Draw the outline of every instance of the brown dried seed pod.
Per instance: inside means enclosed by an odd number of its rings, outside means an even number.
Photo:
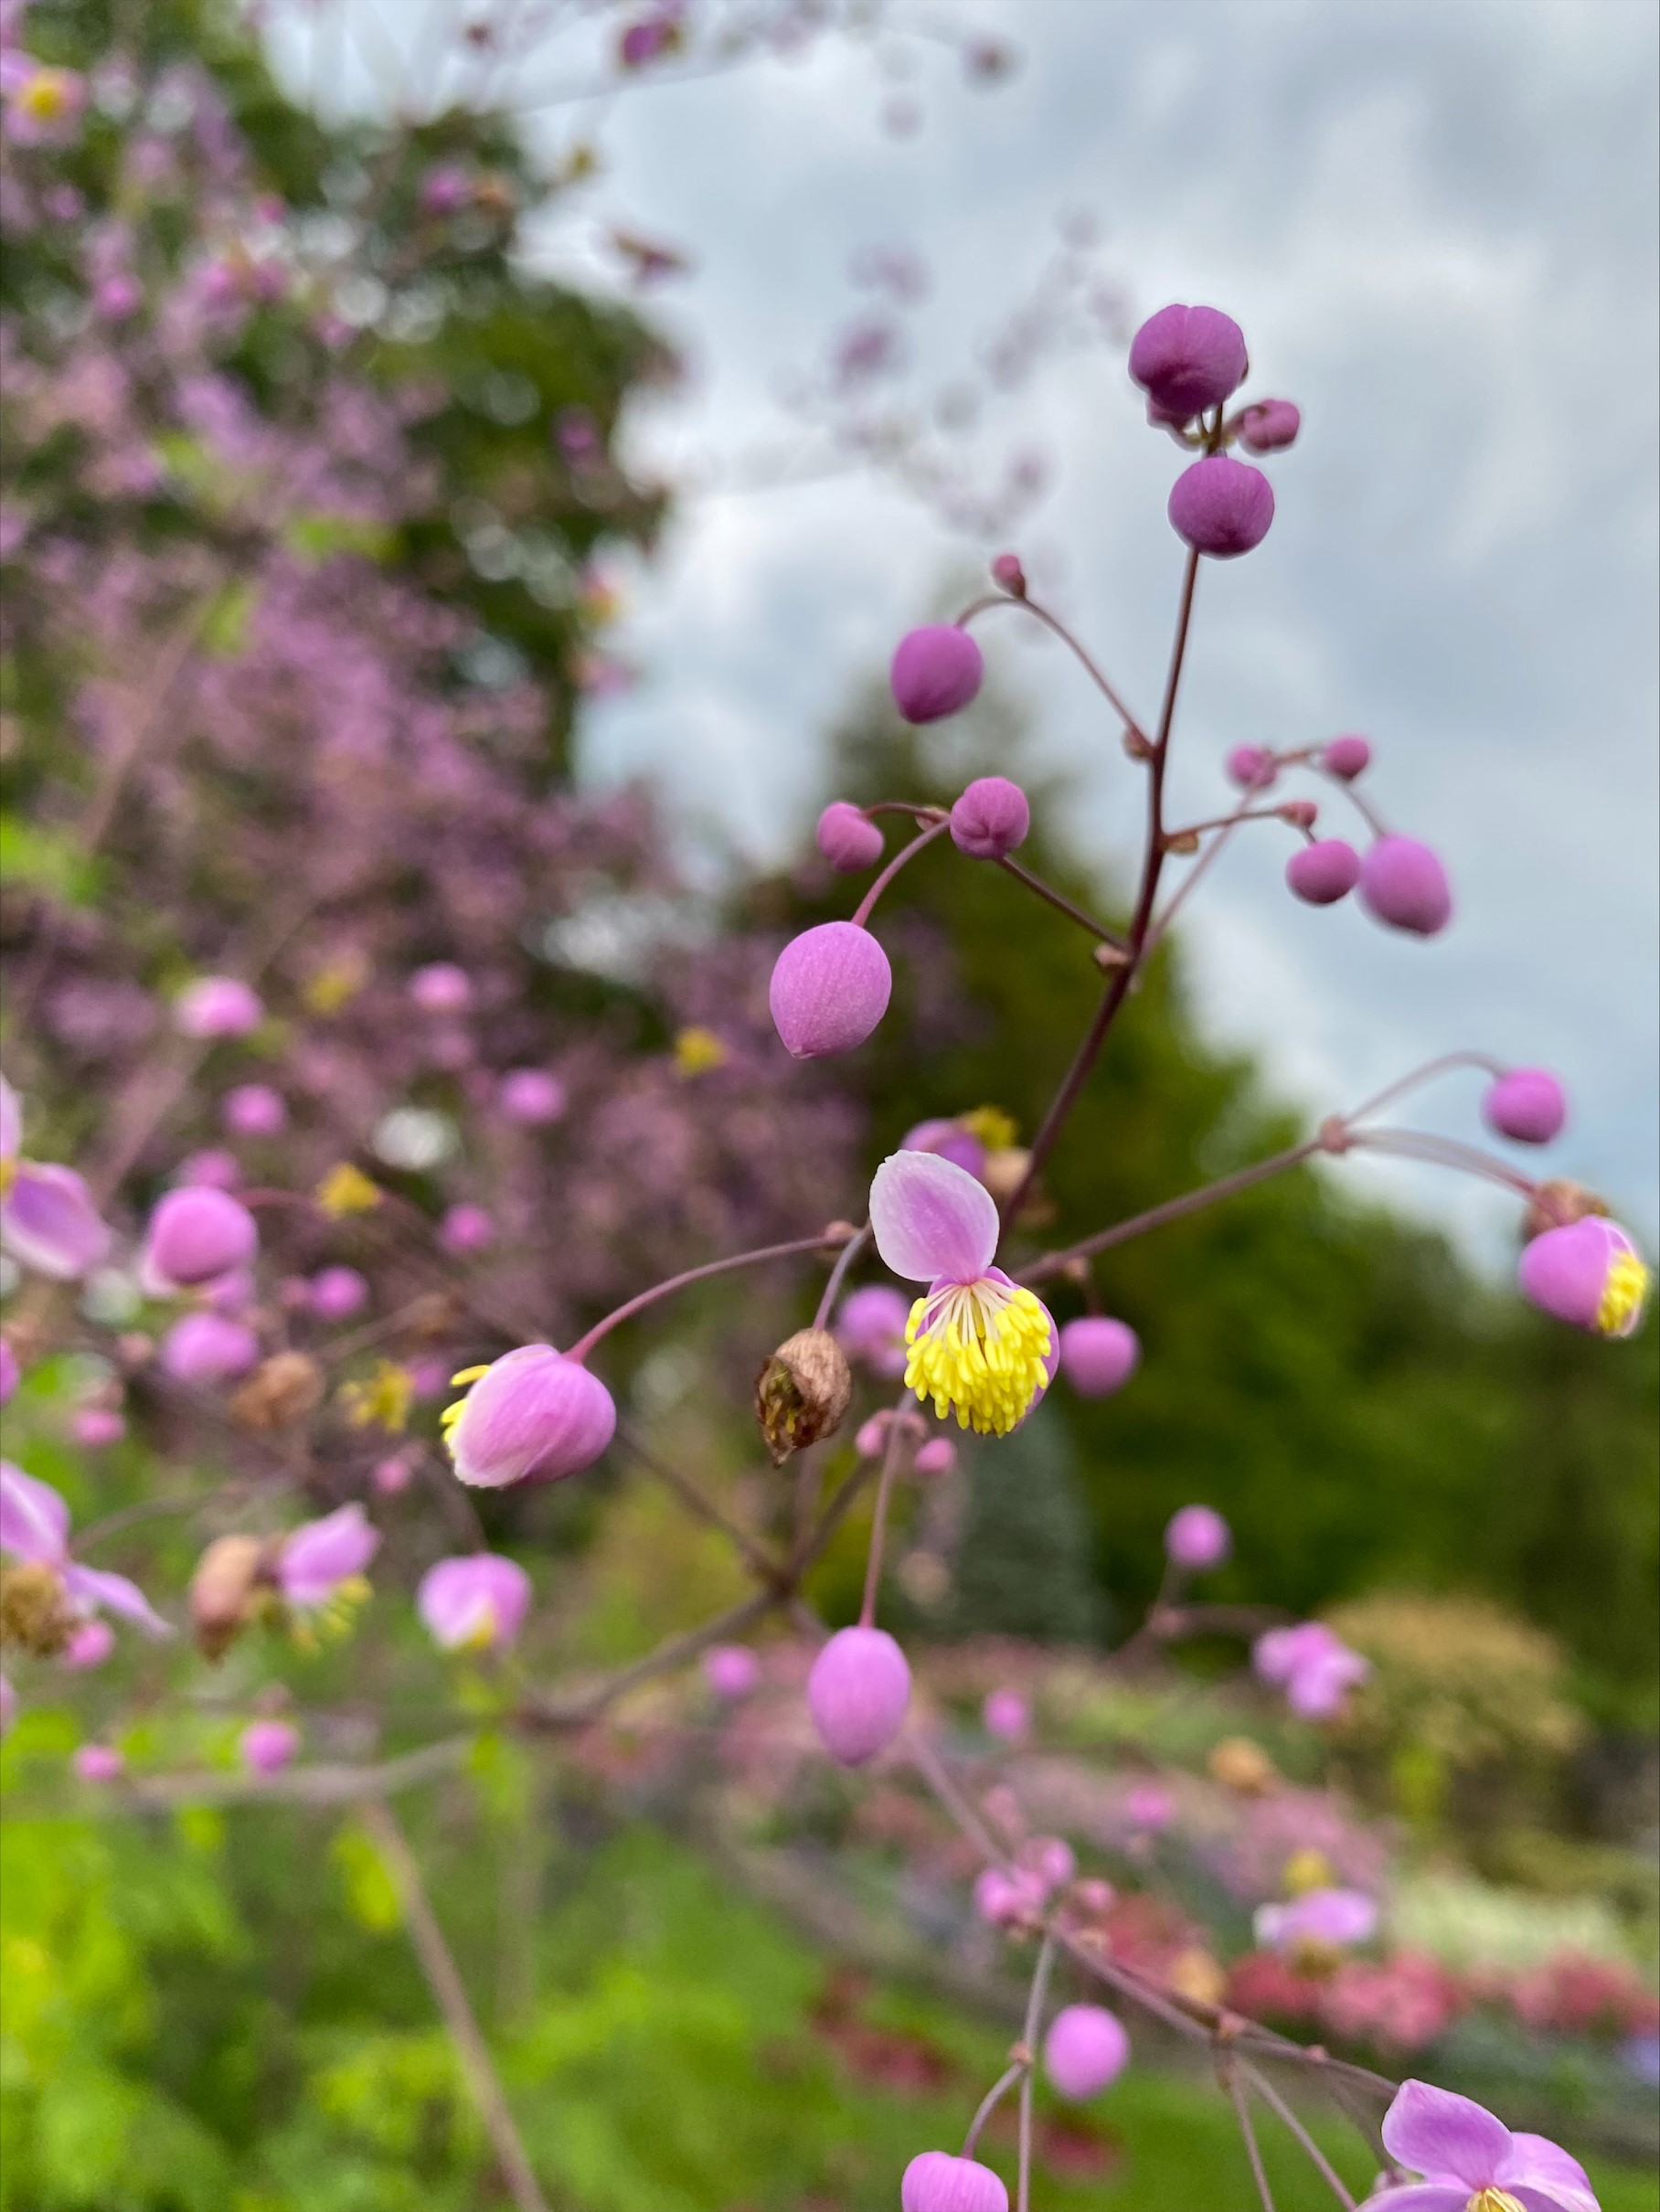
[[[1246,1737],[1232,1737],[1218,1741],[1211,1749],[1207,1763],[1210,1776],[1219,1783],[1243,1795],[1270,1795],[1279,1779],[1274,1764],[1259,1744]]]
[[[43,1562],[31,1562],[0,1569],[0,1644],[40,1657],[52,1657],[63,1650],[77,1623],[69,1607],[61,1578],[52,1567]]]
[[[845,1417],[851,1398],[851,1376],[846,1358],[829,1332],[813,1327],[796,1333],[780,1346],[762,1366],[756,1382],[757,1420],[774,1465],[782,1465],[792,1453],[835,1431]]]
[[[228,1402],[230,1416],[242,1426],[259,1432],[287,1427],[305,1417],[315,1409],[324,1395],[324,1378],[318,1365],[305,1354],[290,1351],[267,1357]]]
[[[268,1548],[261,1539],[249,1535],[229,1535],[210,1542],[198,1562],[190,1586],[189,1598],[197,1646],[207,1659],[218,1660],[250,1617]]]
[[[1608,1217],[1610,1209],[1605,1201],[1583,1186],[1570,1179],[1551,1179],[1539,1184],[1522,1218],[1521,1235],[1526,1242],[1553,1228],[1565,1226],[1589,1217]]]

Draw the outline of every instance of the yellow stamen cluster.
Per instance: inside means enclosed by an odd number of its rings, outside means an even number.
[[[0,1199],[8,1195],[16,1178],[18,1168],[18,1162],[13,1157],[0,1158]]]
[[[66,112],[69,105],[71,80],[66,71],[44,67],[36,72],[20,91],[17,103],[35,122],[53,122]]]
[[[489,1362],[460,1370],[451,1377],[452,1387],[463,1387],[464,1395],[443,1409],[440,1416],[441,1432],[445,1447],[452,1452],[452,1433],[461,1418],[466,1403],[465,1390],[489,1371]]]
[[[1007,1434],[1027,1414],[1045,1381],[1046,1359],[1052,1347],[1051,1324],[1041,1303],[1030,1291],[982,1277],[970,1284],[941,1286],[913,1304],[905,1330],[909,1355],[903,1381],[942,1419],[954,1410],[960,1427],[995,1435]]]
[[[392,1434],[401,1433],[405,1429],[413,1396],[413,1383],[408,1370],[397,1362],[382,1359],[367,1377],[346,1383],[338,1395],[349,1420],[355,1427],[378,1427]]]
[[[1649,1271],[1634,1253],[1618,1253],[1610,1265],[1596,1318],[1598,1331],[1615,1335],[1628,1335],[1634,1328],[1645,1299],[1649,1282]]]
[[[717,1034],[706,1026],[694,1025],[679,1029],[675,1039],[674,1054],[676,1071],[687,1078],[722,1067],[729,1056],[726,1046]]]
[[[1506,2191],[1495,2187],[1486,2187],[1469,2198],[1467,2212],[1525,2212],[1525,2208],[1517,2199]]]
[[[338,1218],[371,1211],[378,1206],[383,1195],[378,1186],[352,1163],[341,1162],[331,1168],[317,1186],[314,1194],[317,1205],[329,1217]]]
[[[1015,1119],[1003,1110],[993,1105],[984,1105],[958,1116],[959,1125],[978,1138],[988,1152],[1003,1151],[1015,1145],[1019,1132]]]
[[[290,1641],[295,1648],[307,1656],[314,1656],[326,1644],[346,1640],[354,1632],[357,1615],[372,1595],[370,1584],[363,1575],[356,1575],[341,1580],[323,1603],[292,1615],[289,1623]]]

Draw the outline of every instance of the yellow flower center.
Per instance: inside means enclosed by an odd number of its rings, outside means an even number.
[[[1287,1894],[1293,1898],[1332,1886],[1335,1877],[1333,1868],[1324,1854],[1314,1847],[1305,1847],[1291,1854],[1282,1870],[1282,1882]]]
[[[339,1218],[373,1210],[380,1202],[382,1194],[378,1186],[351,1162],[341,1162],[329,1170],[316,1187],[314,1196],[318,1207],[331,1218]]]
[[[968,1284],[942,1286],[914,1303],[905,1329],[909,1356],[903,1381],[942,1419],[953,1409],[960,1426],[982,1433],[1006,1435],[1026,1416],[1043,1385],[1053,1336],[1046,1311],[1032,1292],[983,1277]]]
[[[69,80],[65,73],[52,69],[42,69],[32,77],[19,93],[19,104],[33,120],[44,122],[55,121],[64,113],[69,104]]]
[[[452,1387],[463,1387],[464,1395],[443,1409],[440,1416],[441,1430],[443,1442],[453,1457],[453,1431],[461,1418],[466,1403],[465,1390],[489,1371],[489,1362],[460,1370],[451,1377]]]
[[[674,1056],[676,1072],[686,1078],[721,1067],[728,1058],[727,1048],[718,1036],[706,1026],[695,1025],[679,1029],[675,1040]]]
[[[0,1199],[8,1195],[16,1181],[18,1170],[18,1162],[14,1157],[0,1158]]]
[[[1621,1336],[1631,1335],[1638,1323],[1648,1288],[1649,1275],[1646,1267],[1633,1253],[1619,1253],[1613,1260],[1609,1270],[1596,1317],[1596,1326],[1601,1332]]]
[[[380,1360],[368,1378],[351,1381],[342,1386],[339,1397],[350,1422],[356,1427],[377,1426],[391,1433],[400,1433],[406,1426],[413,1395],[413,1384],[408,1370],[394,1361]]]
[[[1525,2208],[1516,2198],[1505,2190],[1488,2186],[1469,2198],[1466,2212],[1525,2212]]]

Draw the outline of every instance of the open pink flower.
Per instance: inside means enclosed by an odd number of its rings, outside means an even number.
[[[1000,1227],[996,1203],[975,1177],[937,1154],[903,1150],[882,1162],[873,1181],[869,1200],[872,1230],[880,1257],[896,1274],[931,1286],[913,1304],[905,1330],[910,1355],[903,1379],[942,1419],[953,1410],[960,1426],[985,1433],[1006,1434],[1022,1421],[1048,1388],[1057,1359],[1057,1331],[1042,1302],[994,1265]]]
[[[1258,1909],[1252,1929],[1258,1944],[1267,1949],[1294,1952],[1311,1947],[1325,1951],[1369,1941],[1377,1930],[1379,1918],[1376,1902],[1362,1891],[1320,1887],[1285,1903],[1269,1903]]]
[[[424,1576],[417,1592],[417,1608],[423,1622],[442,1649],[478,1651],[504,1649],[518,1633],[529,1607],[532,1592],[530,1579],[516,1562],[497,1555],[481,1553],[442,1559]]]
[[[615,1404],[606,1388],[579,1363],[544,1344],[517,1347],[488,1366],[462,1370],[452,1379],[471,1388],[441,1417],[456,1476],[470,1486],[498,1487],[526,1479],[556,1480],[582,1470],[598,1459],[611,1442],[616,1421]]]
[[[21,1158],[22,1113],[17,1095],[0,1076],[0,1246],[22,1265],[59,1280],[85,1275],[104,1260],[113,1236],[98,1214],[82,1178],[69,1167],[30,1162]]]
[[[361,1505],[354,1501],[327,1515],[301,1525],[286,1537],[278,1557],[275,1575],[286,1603],[300,1611],[327,1605],[346,1584],[357,1582],[380,1546],[381,1536],[367,1520]]]
[[[1512,2131],[1474,2100],[1410,2079],[1399,2089],[1382,2122],[1383,2143],[1395,2164],[1421,2175],[1421,2181],[1386,2185],[1367,2201],[1379,2212],[1600,2212],[1597,2200],[1583,2168],[1568,2154],[1542,2136]]]
[[[27,1564],[46,1566],[59,1577],[69,1610],[85,1619],[104,1609],[135,1623],[154,1636],[172,1634],[169,1624],[155,1613],[138,1587],[123,1576],[82,1566],[69,1557],[68,1546],[70,1515],[66,1503],[56,1490],[8,1462],[0,1462],[0,1551]]]
[[[1337,1712],[1348,1689],[1365,1680],[1371,1672],[1369,1662],[1343,1643],[1325,1623],[1314,1622],[1266,1632],[1253,1645],[1252,1664],[1260,1679],[1283,1687],[1292,1710],[1305,1718],[1326,1718]]]

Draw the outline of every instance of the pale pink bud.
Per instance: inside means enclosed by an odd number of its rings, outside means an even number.
[[[1346,781],[1353,781],[1366,771],[1373,756],[1369,740],[1358,734],[1345,734],[1333,739],[1324,747],[1321,756],[1323,764],[1329,772]]]
[[[867,930],[848,921],[832,921],[806,930],[783,948],[773,969],[769,990],[770,1006],[778,1034],[791,1054],[799,1059],[828,1057],[855,1048],[870,1036],[887,1010],[892,985],[891,971],[885,952]]]
[[[175,1024],[182,1035],[199,1040],[241,1037],[256,1028],[263,1017],[263,1004],[249,985],[237,979],[221,975],[197,978],[181,994],[174,1008]]]
[[[585,1367],[544,1344],[518,1347],[495,1361],[472,1386],[448,1438],[457,1476],[471,1486],[498,1487],[529,1478],[556,1480],[581,1471],[597,1460],[612,1441],[617,1414],[610,1392]]]
[[[911,1301],[888,1284],[868,1284],[857,1289],[845,1299],[835,1318],[833,1332],[849,1361],[865,1364],[884,1379],[901,1377],[907,1363],[905,1335]],[[871,1418],[884,1423],[890,1417],[884,1412]]]
[[[527,1126],[542,1126],[557,1122],[566,1108],[566,1089],[557,1077],[543,1069],[527,1068],[509,1071],[502,1079],[496,1099],[501,1111],[509,1120]]]
[[[974,857],[1001,859],[1022,844],[1030,831],[1030,804],[1018,785],[1002,776],[990,776],[972,782],[951,807],[950,835],[956,848]]]
[[[1128,366],[1133,379],[1145,390],[1160,415],[1180,425],[1229,398],[1243,380],[1249,367],[1244,335],[1233,319],[1210,307],[1173,304],[1157,311],[1140,326],[1132,342]]]
[[[983,1141],[957,1119],[931,1118],[910,1128],[900,1142],[900,1150],[931,1152],[952,1162],[980,1180],[984,1175],[987,1154]]]
[[[1378,921],[1407,932],[1428,937],[1439,933],[1452,917],[1452,899],[1445,870],[1437,855],[1426,845],[1403,835],[1380,836],[1368,849],[1360,866],[1359,894],[1364,904]]]
[[[890,674],[892,692],[900,714],[912,724],[924,724],[952,715],[972,702],[981,687],[984,667],[980,649],[969,633],[954,624],[931,624],[910,631],[900,642],[893,656]]]
[[[885,1409],[870,1417],[855,1432],[855,1449],[861,1458],[872,1459],[880,1457],[886,1450],[888,1431],[892,1420],[892,1414]]]
[[[219,1149],[208,1149],[190,1154],[182,1162],[173,1179],[177,1186],[234,1190],[243,1179],[240,1165],[232,1154]]]
[[[1168,498],[1167,516],[1177,535],[1195,551],[1217,558],[1238,558],[1257,547],[1267,535],[1274,516],[1274,495],[1268,478],[1259,471],[1227,455],[1217,454],[1194,463],[1177,479]]]
[[[1012,596],[1024,599],[1027,590],[1027,579],[1019,558],[1011,552],[995,556],[991,564],[991,575],[999,587]]]
[[[323,1269],[309,1282],[309,1300],[313,1310],[323,1319],[332,1322],[343,1320],[360,1311],[368,1301],[369,1288],[367,1279],[356,1270],[342,1264]]]
[[[1224,769],[1229,781],[1243,791],[1265,790],[1276,780],[1277,767],[1272,751],[1268,748],[1244,743],[1231,749],[1225,757]]]
[[[1207,1505],[1195,1504],[1180,1508],[1172,1517],[1165,1532],[1165,1549],[1171,1563],[1189,1571],[1205,1571],[1219,1566],[1229,1558],[1231,1549],[1231,1533],[1224,1517]]]
[[[255,1721],[243,1731],[239,1739],[239,1753],[245,1766],[254,1774],[268,1777],[278,1773],[292,1761],[299,1747],[299,1733],[292,1725],[274,1719]]]
[[[884,1631],[855,1626],[835,1633],[818,1654],[808,1678],[807,1700],[814,1725],[827,1751],[839,1763],[849,1768],[865,1764],[894,1740],[903,1723],[910,1697],[910,1671],[898,1643]]]
[[[376,1492],[382,1495],[400,1494],[410,1484],[413,1471],[408,1459],[400,1454],[395,1454],[378,1462],[372,1472],[371,1479]]]
[[[1063,2008],[1053,2019],[1044,2044],[1044,2069],[1058,2093],[1070,2100],[1081,2100],[1099,2093],[1122,2073],[1131,2055],[1128,2036],[1117,2017],[1101,2006],[1079,2003]]]
[[[1071,1847],[1062,1839],[1051,1836],[1034,1837],[1022,1850],[1022,1861],[1044,1886],[1046,1890],[1063,1887],[1070,1882],[1076,1874],[1076,1858]]]
[[[281,1133],[287,1123],[287,1110],[282,1096],[268,1085],[248,1084],[236,1087],[224,1099],[221,1110],[222,1125],[233,1135],[252,1138],[270,1137]]]
[[[112,1409],[101,1406],[88,1406],[77,1409],[70,1420],[70,1433],[76,1444],[88,1449],[101,1449],[119,1441],[125,1434],[125,1422],[121,1414]]]
[[[276,1562],[276,1579],[286,1601],[303,1610],[327,1603],[341,1584],[362,1575],[379,1547],[381,1537],[368,1521],[360,1504],[354,1501],[330,1514],[300,1525],[283,1539]]]
[[[103,1664],[114,1650],[115,1635],[108,1622],[100,1618],[82,1621],[71,1632],[60,1654],[60,1664],[78,1671],[90,1670]]]
[[[1301,848],[1291,856],[1284,870],[1287,886],[1302,901],[1319,906],[1329,905],[1344,899],[1360,878],[1362,865],[1360,856],[1346,840],[1333,838],[1317,841]]]
[[[1305,799],[1295,799],[1282,803],[1277,811],[1281,819],[1292,826],[1306,831],[1313,829],[1318,818],[1318,806],[1314,802]]]
[[[1259,454],[1285,449],[1294,442],[1301,427],[1301,411],[1293,402],[1269,399],[1250,405],[1242,410],[1240,422],[1240,441],[1249,450]]]
[[[439,1228],[439,1240],[445,1250],[456,1256],[464,1256],[485,1249],[495,1240],[496,1230],[494,1219],[483,1207],[463,1202],[448,1209],[442,1219]]]
[[[931,2149],[911,2159],[901,2178],[901,2212],[1009,2212],[1007,2188],[994,2172],[974,2160]]]
[[[1559,1135],[1567,1120],[1567,1101],[1561,1085],[1556,1077],[1543,1069],[1514,1069],[1493,1081],[1483,1097],[1482,1116],[1495,1133],[1516,1142],[1543,1144]]]
[[[816,824],[815,840],[820,853],[838,872],[854,873],[867,868],[880,858],[886,845],[879,826],[850,802],[835,801],[825,808]]]
[[[171,1289],[208,1281],[249,1262],[258,1249],[258,1232],[254,1218],[244,1206],[220,1190],[195,1186],[168,1192],[158,1203],[150,1218],[141,1271],[146,1289],[162,1295]]]
[[[984,1700],[982,1710],[982,1722],[987,1733],[1011,1744],[1022,1741],[1029,1736],[1031,1726],[1030,1707],[1025,1696],[1013,1688],[1004,1687],[993,1690]]]
[[[0,1336],[0,1407],[8,1403],[15,1393],[20,1377],[19,1367],[9,1342]]]
[[[1170,1791],[1156,1782],[1140,1782],[1133,1785],[1126,1793],[1123,1803],[1124,1818],[1132,1828],[1143,1832],[1157,1832],[1168,1826],[1176,1816],[1176,1801]]]
[[[1066,1323],[1059,1331],[1060,1368],[1069,1384],[1085,1398],[1105,1397],[1122,1388],[1135,1371],[1142,1351],[1136,1333],[1123,1322],[1107,1317],[1085,1316]]]
[[[1045,1901],[1045,1887],[1039,1877],[1030,1869],[1018,1869],[1009,1874],[993,1866],[983,1871],[974,1885],[973,1898],[976,1914],[993,1925],[1007,1927],[1024,1920],[1032,1920],[1041,1913]]]
[[[924,1441],[917,1452],[913,1464],[916,1473],[925,1476],[943,1476],[952,1472],[956,1464],[957,1455],[955,1444],[950,1437],[934,1437]]]
[[[761,1664],[755,1652],[744,1645],[716,1645],[704,1654],[702,1667],[705,1681],[711,1691],[723,1700],[735,1701],[751,1695],[761,1679]]]
[[[516,1562],[495,1554],[475,1553],[441,1560],[424,1575],[417,1591],[417,1608],[425,1627],[443,1650],[502,1650],[516,1637],[527,1615],[533,1593],[530,1579]]]
[[[418,970],[410,976],[408,988],[410,1000],[424,1013],[450,1016],[464,1012],[473,1002],[473,984],[467,972],[452,962],[436,962]]]
[[[78,1748],[72,1755],[70,1764],[75,1776],[84,1782],[101,1784],[114,1781],[124,1771],[125,1762],[122,1753],[112,1747],[96,1743],[90,1743]]]

